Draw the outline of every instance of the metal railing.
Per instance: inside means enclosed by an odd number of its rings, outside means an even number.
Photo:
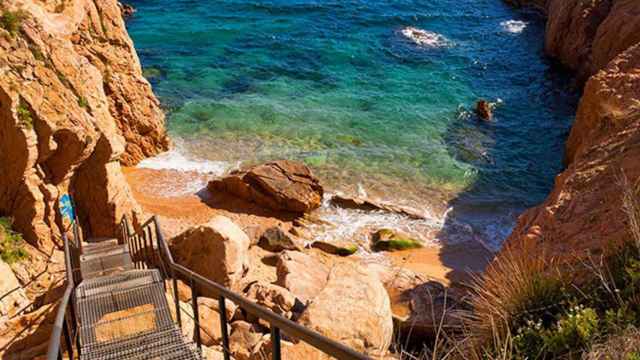
[[[77,275],[78,271],[77,261],[81,246],[81,239],[79,236],[79,230],[76,222],[74,222],[73,227],[74,240],[72,242],[63,232],[63,237],[67,286],[59,304],[52,330],[51,339],[48,345],[47,356],[47,360],[55,360],[63,358],[63,351],[60,340],[63,336],[65,343],[65,348],[67,355],[70,360],[74,359],[74,339],[78,340],[78,331],[76,325],[76,315],[72,299],[74,295],[75,286],[79,280]],[[79,353],[79,346],[76,347]]]
[[[228,289],[198,274],[175,262],[161,231],[158,219],[154,215],[133,234],[127,220],[124,216],[121,223],[121,231],[122,241],[129,245],[129,249],[136,267],[158,268],[167,281],[172,282],[174,304],[176,309],[176,321],[182,327],[178,289],[178,279],[189,285],[191,292],[191,303],[195,325],[194,330],[194,338],[198,347],[202,346],[200,335],[200,321],[198,311],[198,298],[203,292],[212,293],[217,297],[218,302],[224,359],[229,360],[231,356],[227,329],[228,325],[225,300],[229,300],[246,312],[269,323],[271,332],[272,356],[274,360],[281,360],[281,332],[285,333],[288,337],[298,339],[335,358],[349,360],[369,360],[368,356],[324,336],[256,304],[247,298]]]

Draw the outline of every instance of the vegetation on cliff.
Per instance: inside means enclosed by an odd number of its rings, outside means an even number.
[[[12,264],[18,261],[26,259],[28,255],[22,246],[24,242],[21,234],[13,231],[12,228],[11,219],[6,217],[0,217],[0,258],[8,264]]]

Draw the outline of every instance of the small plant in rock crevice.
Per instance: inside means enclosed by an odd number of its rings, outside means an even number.
[[[11,264],[28,258],[28,255],[22,246],[24,243],[22,236],[12,230],[12,220],[6,217],[0,217],[0,258],[8,264]]]
[[[28,129],[32,129],[33,127],[33,119],[32,114],[30,110],[27,106],[27,105],[22,102],[21,101],[16,110],[18,118],[19,121],[22,126]]]

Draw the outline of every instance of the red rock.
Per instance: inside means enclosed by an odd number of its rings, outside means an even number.
[[[246,200],[272,209],[300,213],[306,213],[320,207],[323,195],[323,189],[318,180],[307,166],[301,163],[285,160],[280,160],[252,167],[242,171],[237,171],[224,178],[212,180],[208,186],[210,190],[229,193]]]

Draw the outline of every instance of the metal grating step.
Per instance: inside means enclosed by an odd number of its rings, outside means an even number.
[[[121,352],[110,354],[102,354],[97,356],[87,357],[82,359],[103,360],[118,360],[122,359],[139,360],[201,360],[202,358],[200,351],[194,344],[190,342],[182,341],[182,342],[167,346],[153,348],[142,351],[139,349],[128,349]]]
[[[123,253],[95,258],[91,259],[92,260],[81,261],[80,268],[83,280],[99,276],[105,276],[117,272],[130,270],[134,268],[131,258],[128,252],[127,253]]]
[[[89,239],[88,242],[84,242],[82,248],[82,254],[91,254],[103,251],[110,248],[121,246],[123,246],[119,244],[117,239],[108,238],[106,239]]]
[[[178,342],[183,342],[181,331],[178,327],[174,325],[169,328],[162,330],[141,333],[136,336],[125,339],[121,339],[114,341],[90,345],[83,348],[83,354],[88,357],[97,356],[103,356],[111,354],[118,355],[136,348],[139,351],[144,351],[149,348],[161,346],[170,346]]]
[[[106,292],[120,292],[147,285],[158,283],[162,283],[162,278],[160,274],[157,270],[132,270],[108,276],[93,278],[82,282],[76,289],[76,298],[81,299],[102,294]]]

